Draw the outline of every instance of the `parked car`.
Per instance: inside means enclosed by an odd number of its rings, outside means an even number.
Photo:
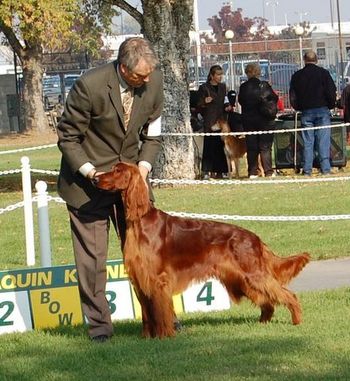
[[[266,59],[248,59],[246,60],[235,60],[233,65],[234,75],[234,89],[238,89],[241,83],[245,82],[248,79],[245,73],[245,69],[248,63],[252,63],[255,62],[259,64],[261,69],[261,73],[260,80],[269,80],[269,68],[270,62]],[[224,62],[222,65],[224,72],[225,78],[224,80],[227,86],[231,83],[230,72],[230,62]]]
[[[288,94],[289,90],[290,81],[292,76],[299,68],[298,64],[276,63],[271,63],[270,68],[271,66],[270,77],[270,82],[274,90],[280,93]]]
[[[65,93],[66,98],[68,94],[76,79],[80,77],[80,74],[67,74],[69,75],[65,75],[64,79]]]
[[[45,109],[52,109],[55,105],[59,103],[63,103],[63,93],[65,100],[67,96],[76,79],[81,75],[79,74],[65,74],[64,77],[63,90],[61,87],[61,81],[59,75],[48,75],[43,78],[43,87],[44,101]]]
[[[48,75],[50,76],[45,76],[43,79],[43,92],[45,109],[47,110],[52,108],[55,104],[59,103],[61,92],[60,78],[59,75]]]

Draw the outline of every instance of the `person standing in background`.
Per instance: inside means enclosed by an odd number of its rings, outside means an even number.
[[[248,80],[240,85],[238,100],[242,108],[242,118],[243,128],[245,132],[254,131],[265,131],[273,129],[275,124],[274,120],[271,120],[261,113],[259,110],[261,102],[261,82],[259,78],[261,74],[261,69],[259,63],[248,63],[245,70]],[[252,179],[259,177],[259,154],[264,172],[265,177],[275,176],[272,166],[272,153],[273,133],[268,134],[258,134],[246,135],[248,171],[248,177]],[[269,91],[268,95],[277,106],[278,97],[269,85],[266,83]]]
[[[336,87],[330,73],[325,69],[317,65],[318,60],[315,52],[310,50],[304,54],[304,60],[305,66],[293,74],[291,80],[289,93],[291,105],[296,110],[301,112],[301,128],[331,125],[330,109],[335,108],[336,96]],[[331,141],[331,128],[324,128],[313,130],[303,130],[302,134],[304,146],[303,154],[304,152],[303,175],[307,176],[311,176],[313,167],[314,155],[314,151],[317,151],[321,174],[326,175],[331,173],[330,157]]]
[[[350,84],[347,84],[343,90],[342,92],[340,102],[342,110],[343,108],[343,113],[344,123],[350,123]],[[350,142],[350,129],[348,126],[347,128],[347,143],[349,146]]]
[[[226,85],[222,83],[223,71],[222,67],[219,65],[213,65],[210,69],[206,83],[202,84],[198,90],[198,103],[197,105],[201,115],[203,116],[203,129],[205,133],[209,133],[216,132],[211,129],[219,119],[226,119],[225,112]],[[226,157],[224,151],[224,144],[220,136],[205,136],[204,139],[202,159],[202,171],[206,180],[210,177],[218,178],[222,178],[223,174],[228,172]],[[228,106],[227,110],[232,106]]]
[[[143,38],[136,37],[125,40],[120,46],[117,60],[89,71],[76,80],[68,96],[63,114],[57,128],[58,138],[58,146],[62,154],[61,165],[58,181],[58,193],[66,201],[69,214],[80,296],[83,310],[89,324],[89,335],[93,341],[101,343],[107,341],[113,334],[110,309],[105,295],[106,281],[106,264],[108,248],[108,235],[111,221],[119,234],[123,248],[126,228],[123,205],[120,193],[112,193],[102,192],[94,187],[93,180],[95,176],[109,170],[118,162],[137,163],[141,174],[145,182],[161,146],[161,115],[163,107],[163,75],[157,68],[158,60],[150,43]]]

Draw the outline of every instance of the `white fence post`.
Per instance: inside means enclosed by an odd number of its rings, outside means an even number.
[[[35,255],[34,238],[33,217],[32,196],[30,167],[29,158],[25,156],[21,157],[22,171],[22,187],[23,191],[24,211],[25,232],[26,244],[26,254],[27,266],[31,266],[35,265]]]
[[[51,267],[51,256],[50,233],[48,207],[47,188],[47,184],[43,181],[38,181],[35,186],[37,193],[38,220],[39,236],[40,245],[40,249],[41,267]]]

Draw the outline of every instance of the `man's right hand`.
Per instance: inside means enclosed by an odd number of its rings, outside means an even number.
[[[87,178],[91,181],[97,176],[101,175],[102,174],[106,172],[98,172],[95,168],[93,169],[88,173]]]

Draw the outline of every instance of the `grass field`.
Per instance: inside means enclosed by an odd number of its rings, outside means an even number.
[[[115,322],[115,334],[109,343],[102,345],[91,344],[83,326],[1,335],[0,356],[0,381],[21,380],[26,381],[97,380],[222,381],[249,380],[350,380],[350,334],[348,321],[350,312],[350,296],[349,287],[336,290],[300,293],[304,323],[299,326],[292,326],[288,310],[279,307],[272,322],[264,326],[258,323],[259,310],[246,302],[227,311],[207,313],[185,314],[179,317],[186,328],[173,339],[157,340],[140,339],[141,325],[139,321]],[[242,185],[207,185],[154,188],[157,206],[163,210],[225,215],[252,216],[276,216],[349,214],[350,196],[350,181],[301,184],[252,184],[247,181]],[[337,221],[274,222],[242,221],[233,222],[257,233],[277,253],[284,256],[307,250],[314,260],[350,256],[350,247],[348,238],[349,220]],[[23,208],[0,214],[0,270],[25,267],[25,253]],[[64,205],[50,201],[49,208],[53,265],[73,263],[68,218]],[[0,176],[0,209],[22,201],[20,174]],[[56,149],[28,153],[33,168],[55,170],[59,168],[59,156]],[[1,156],[0,171],[19,168],[20,154]],[[113,232],[110,244],[110,260],[121,256],[117,238]],[[35,174],[32,179],[46,179],[49,183],[50,194],[55,196],[55,177]],[[38,254],[37,216],[35,211],[36,250]],[[348,175],[350,171],[346,168],[343,174]]]
[[[111,341],[105,344],[95,344],[90,342],[83,327],[64,327],[56,329],[18,334],[6,334],[1,336],[0,357],[0,380],[5,381],[19,380],[24,381],[87,381],[100,380],[137,381],[241,381],[245,380],[268,381],[284,380],[293,381],[330,381],[350,379],[350,334],[348,321],[350,313],[350,296],[349,289],[340,289],[335,291],[313,292],[302,293],[300,297],[304,312],[304,323],[298,326],[292,326],[288,312],[283,308],[277,309],[276,315],[271,323],[264,325],[257,322],[259,311],[248,303],[244,303],[225,312],[186,314],[180,317],[186,328],[174,338],[161,340],[146,340],[140,338],[141,326],[140,321],[125,321],[115,323],[115,333]]]

